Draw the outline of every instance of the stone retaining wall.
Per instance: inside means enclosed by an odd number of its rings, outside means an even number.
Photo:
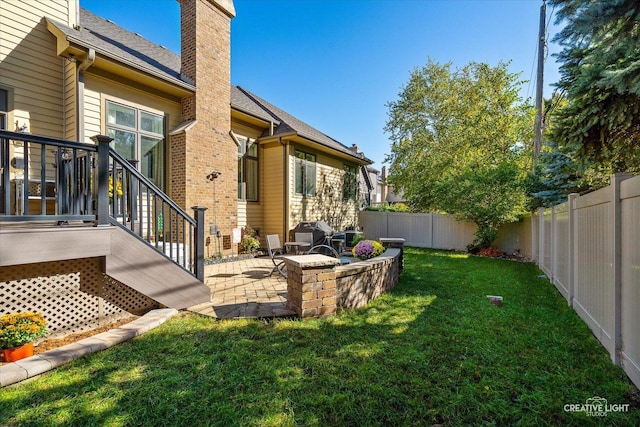
[[[383,293],[391,290],[397,285],[402,264],[401,249],[395,248],[388,248],[385,253],[375,258],[337,267],[336,272],[336,297],[338,306],[344,308],[353,308],[365,306],[372,300]]]
[[[302,318],[322,317],[335,314],[338,307],[347,308],[352,308],[364,306],[379,295],[392,289],[397,285],[403,262],[403,255],[402,248],[394,248],[388,247],[384,254],[373,259],[342,265],[339,260],[320,254],[285,257],[287,268],[287,293],[288,307],[294,311]]]

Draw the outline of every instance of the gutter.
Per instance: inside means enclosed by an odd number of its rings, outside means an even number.
[[[100,49],[97,49],[100,55],[127,66],[135,70],[139,70],[152,76],[170,83],[192,92],[196,92],[196,87],[193,85],[170,76],[148,68],[140,64],[137,64],[124,58],[114,55]],[[79,46],[82,46],[95,51],[96,47],[71,35],[67,35],[67,41],[75,44]]]

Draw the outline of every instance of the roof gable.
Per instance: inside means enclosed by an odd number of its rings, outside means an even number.
[[[289,134],[293,133],[317,143],[360,160],[362,162],[373,163],[361,153],[356,153],[338,141],[332,138],[272,104],[243,88],[239,86],[236,89],[242,94],[245,100],[253,102],[261,111],[266,112],[269,116],[273,118],[272,121],[279,123],[274,130],[274,136]],[[232,96],[232,108],[234,106]]]

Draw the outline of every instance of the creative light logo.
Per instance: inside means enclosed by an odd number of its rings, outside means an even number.
[[[584,412],[587,416],[606,417],[611,412],[628,412],[630,404],[608,404],[607,399],[596,396],[595,395],[594,397],[588,398],[584,404],[580,403],[576,404],[564,404],[564,412]]]

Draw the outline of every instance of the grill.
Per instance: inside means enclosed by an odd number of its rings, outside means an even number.
[[[289,241],[295,241],[295,233],[313,233],[314,239],[314,245],[328,244],[330,237],[334,234],[334,230],[324,221],[307,221],[298,223],[295,228],[291,229],[289,232]]]

